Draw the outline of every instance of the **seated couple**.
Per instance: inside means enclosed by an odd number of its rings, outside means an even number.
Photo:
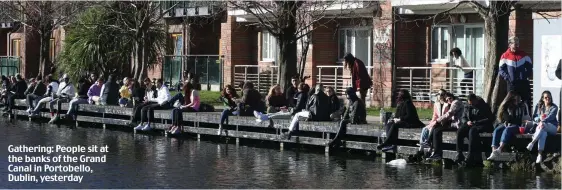
[[[243,94],[241,99],[239,99],[234,88],[230,85],[226,86],[221,95],[221,100],[227,107],[221,114],[219,128],[216,135],[221,135],[223,130],[223,125],[228,125],[229,120],[229,116],[233,115],[244,116],[252,116],[254,111],[262,112],[266,111],[265,105],[262,99],[262,95],[255,89],[252,82],[245,82],[243,85]]]

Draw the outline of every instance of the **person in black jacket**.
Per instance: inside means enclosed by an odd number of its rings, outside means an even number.
[[[24,96],[27,97],[27,95],[31,94],[35,88],[36,83],[36,79],[34,78],[30,78],[32,79],[29,79],[28,85],[26,91],[24,92]]]
[[[118,104],[119,98],[119,87],[115,80],[115,75],[111,74],[110,74],[108,78],[108,80],[104,85],[101,90],[101,94],[100,98],[102,99],[102,105],[120,105]]]
[[[481,165],[482,163],[480,152],[482,151],[479,149],[482,145],[482,143],[479,134],[486,132],[493,132],[493,125],[494,117],[491,110],[490,106],[481,98],[471,93],[468,97],[468,102],[469,106],[465,109],[460,125],[460,127],[457,132],[457,140],[456,144],[457,156],[455,161],[458,163],[465,162],[468,164],[477,164]],[[468,138],[469,144],[468,149],[469,153],[465,161],[465,158],[462,152],[463,151],[464,141],[465,138]]]
[[[389,150],[394,149],[398,139],[398,132],[400,128],[423,128],[424,125],[419,119],[416,108],[413,103],[410,95],[407,90],[400,90],[398,93],[397,100],[398,104],[396,109],[395,116],[392,121],[387,124],[387,137],[385,141],[381,145],[377,146],[377,149],[385,151]]]
[[[239,116],[253,116],[253,112],[256,111],[260,112],[264,112],[266,111],[265,104],[262,100],[263,100],[262,96],[258,91],[254,89],[254,86],[252,82],[246,82],[244,85],[243,95],[241,101],[238,106],[238,110],[240,110]]]
[[[325,94],[329,97],[330,103],[330,113],[335,113],[339,111],[340,109],[341,103],[338,97],[337,96],[335,91],[333,87],[326,87]]]
[[[298,90],[298,84],[299,84],[298,80],[298,76],[295,76],[291,78],[291,83],[292,85],[287,88],[284,93],[285,93],[286,100],[288,104],[288,107],[295,107],[295,106],[297,103],[296,94]]]
[[[294,95],[297,100],[297,101],[294,107],[291,112],[291,115],[295,115],[295,114],[300,112],[306,108],[306,104],[308,100],[308,92],[307,94],[305,83],[300,83],[298,86],[297,91],[298,92]]]
[[[366,118],[366,109],[365,105],[362,100],[361,102],[360,100],[356,93],[356,90],[352,88],[348,88],[346,91],[347,96],[348,100],[348,105],[344,114],[343,119],[344,120],[348,120],[349,123],[354,124],[365,124],[367,123]]]
[[[79,104],[88,104],[88,96],[87,94],[89,89],[91,85],[89,81],[85,78],[81,78],[78,82],[79,83],[78,88],[78,92],[77,96],[72,99],[69,103],[69,107],[66,115],[66,119],[75,119],[76,114],[78,107]]]
[[[32,93],[27,95],[27,104],[28,108],[27,112],[30,113],[35,107],[34,102],[43,98],[44,98],[47,91],[47,87],[44,83],[41,76],[40,75],[36,77],[35,86],[32,92]]]
[[[310,117],[307,119],[310,121],[329,121],[331,120],[330,115],[331,114],[330,109],[330,100],[328,96],[324,93],[324,88],[322,84],[317,84],[313,94],[310,97],[306,107],[306,110],[310,112]]]
[[[10,90],[10,93],[7,99],[8,100],[7,105],[7,106],[4,111],[11,112],[11,111],[13,108],[15,103],[15,99],[25,99],[25,92],[27,88],[27,85],[25,81],[22,77],[21,74],[16,74],[16,82],[12,87]]]
[[[271,87],[267,96],[266,95],[267,113],[276,113],[282,110],[287,108],[287,100],[285,96],[283,96],[280,85],[278,85],[278,84]]]

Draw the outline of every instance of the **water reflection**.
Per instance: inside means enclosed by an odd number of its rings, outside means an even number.
[[[428,165],[408,165],[401,167],[385,165],[380,158],[354,158],[347,156],[325,156],[324,154],[310,153],[305,150],[290,150],[280,151],[276,149],[257,148],[192,140],[179,139],[128,133],[120,131],[86,128],[72,128],[18,121],[14,125],[0,120],[0,139],[0,147],[6,147],[10,144],[45,145],[108,145],[110,151],[107,155],[107,163],[89,164],[94,170],[94,174],[86,174],[81,185],[70,183],[63,186],[57,183],[39,184],[31,184],[7,182],[7,177],[0,178],[0,188],[180,188],[421,188],[425,189],[448,188],[560,188],[560,177],[544,174],[538,176],[528,173],[514,173],[507,170],[467,169],[458,169],[448,170],[441,167]],[[7,148],[0,150],[0,170],[3,176],[7,176]]]

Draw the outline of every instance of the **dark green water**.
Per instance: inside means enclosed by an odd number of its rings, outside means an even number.
[[[73,129],[45,124],[41,125],[24,121],[9,122],[0,120],[0,184],[0,188],[421,188],[425,189],[446,188],[515,188],[519,189],[544,188],[561,188],[561,177],[545,174],[537,175],[530,173],[514,173],[506,170],[462,169],[449,170],[430,166],[409,165],[398,167],[385,165],[380,159],[352,159],[345,156],[325,156],[324,154],[289,151],[222,144],[191,140],[181,140],[160,136],[136,135],[126,132],[93,128],[80,128]],[[87,164],[95,171],[91,173],[79,173],[84,176],[82,183],[58,182],[35,183],[31,182],[8,182],[8,145],[32,145],[108,145],[107,163]]]

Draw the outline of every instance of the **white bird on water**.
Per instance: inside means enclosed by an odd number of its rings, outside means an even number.
[[[405,166],[407,163],[405,159],[395,159],[397,160],[393,160],[387,163],[387,165],[394,166]]]

